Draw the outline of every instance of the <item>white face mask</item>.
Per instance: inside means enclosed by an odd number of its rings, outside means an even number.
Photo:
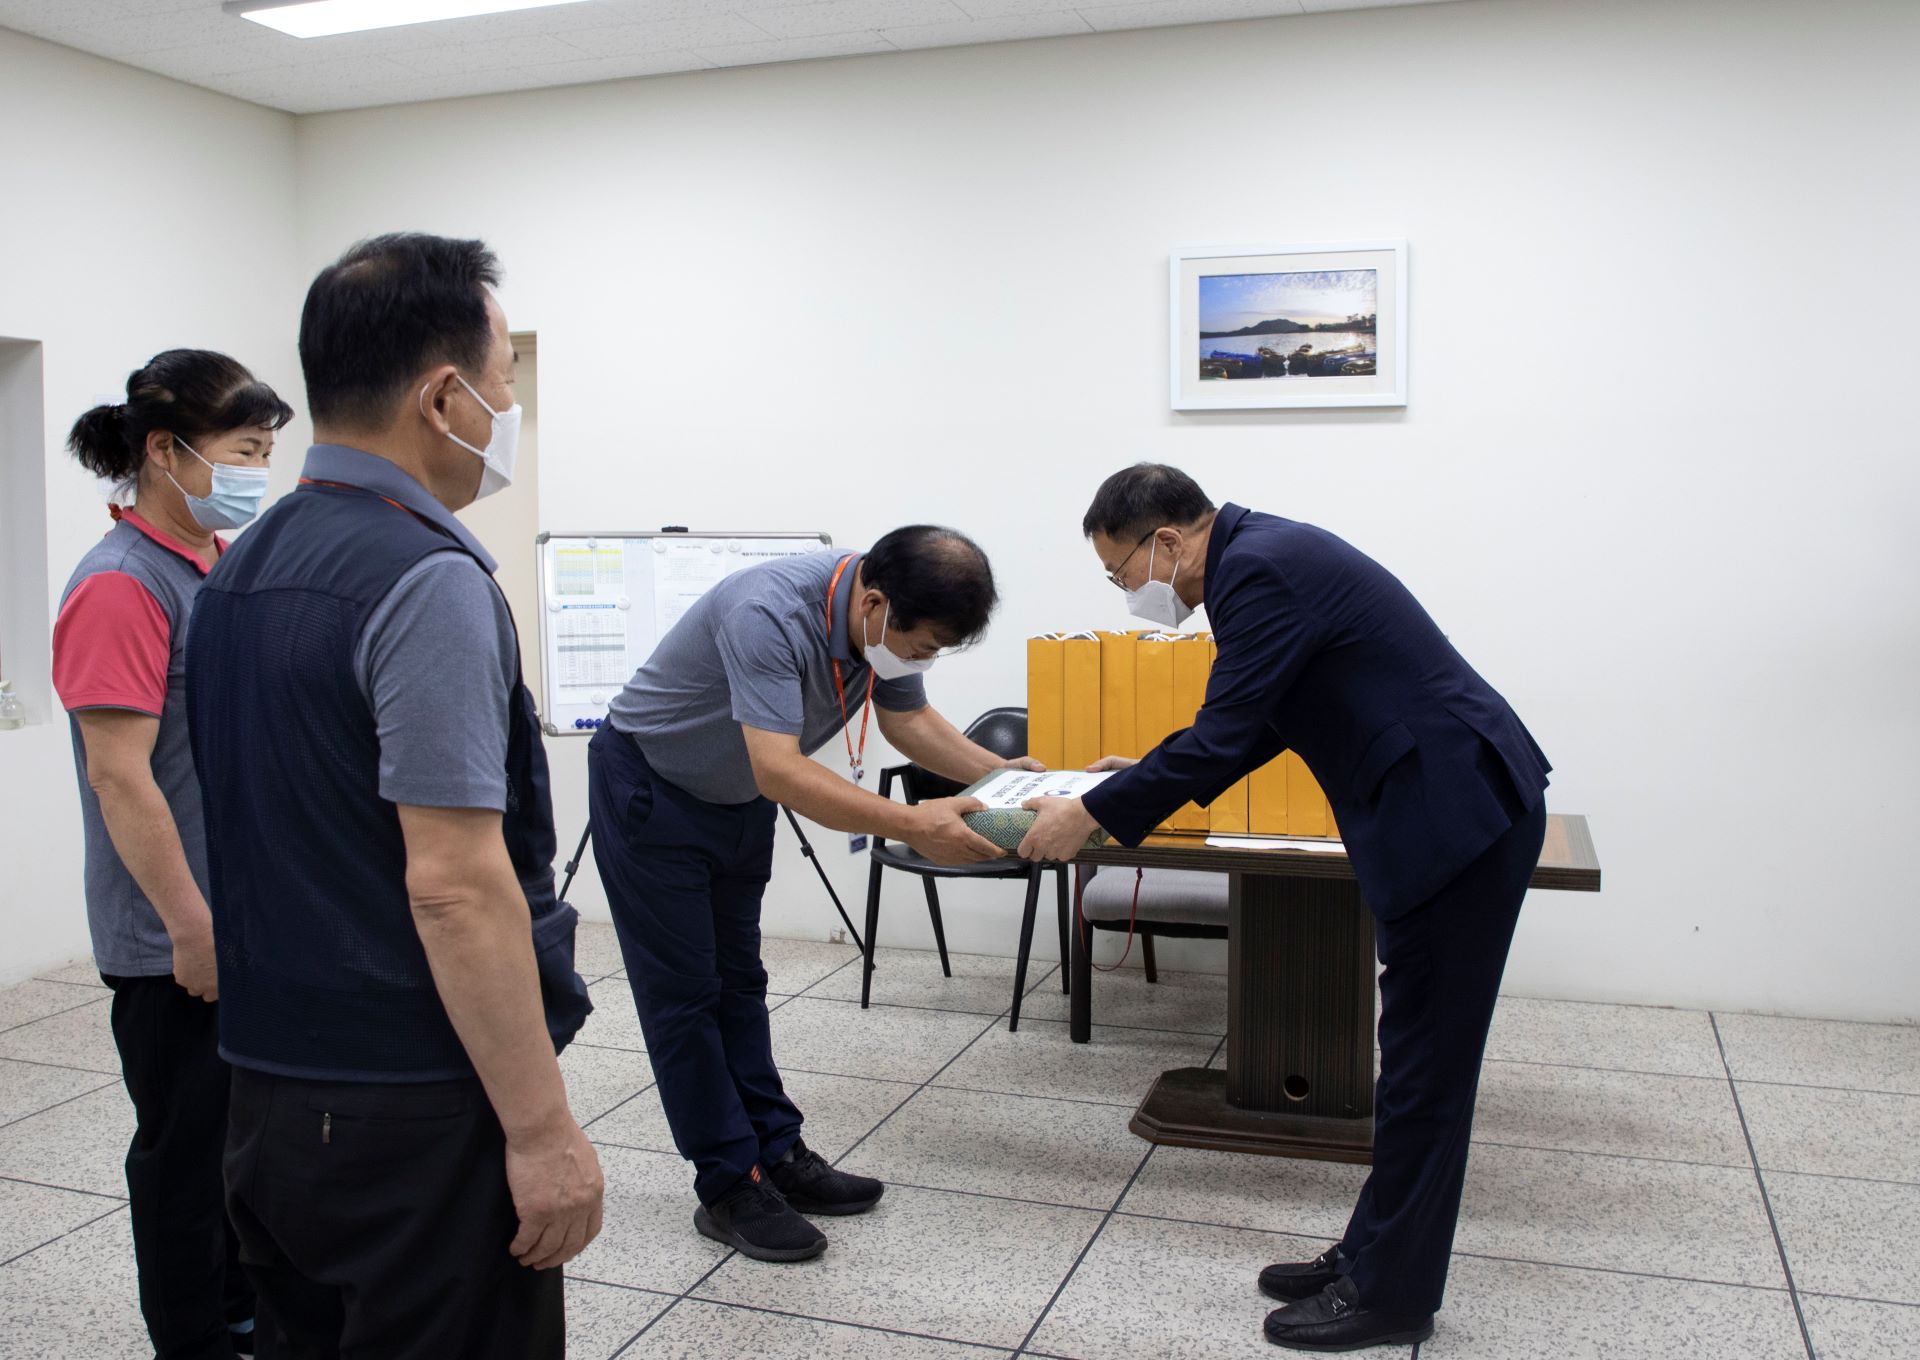
[[[485,449],[477,448],[449,430],[448,438],[483,459],[484,469],[476,500],[484,498],[511,485],[516,460],[518,436],[523,416],[522,406],[516,403],[504,411],[496,411],[465,378],[456,373],[456,378],[492,418],[492,432]],[[423,412],[427,388],[423,387],[421,396]]]
[[[885,681],[899,680],[911,675],[924,673],[934,665],[934,659],[916,660],[901,657],[887,648],[885,644],[890,618],[890,602],[883,616],[882,638],[878,643],[870,642],[868,634],[868,620],[863,618],[863,650],[866,661],[878,679]]]
[[[204,498],[188,494],[171,475],[163,472],[185,499],[190,515],[202,529],[212,530],[241,528],[256,517],[267,490],[270,475],[268,469],[210,462],[176,435],[174,442],[213,470],[209,494]]]
[[[1186,604],[1175,592],[1173,583],[1177,578],[1179,566],[1177,559],[1172,578],[1166,582],[1154,581],[1151,576],[1157,541],[1150,553],[1147,579],[1139,589],[1127,591],[1126,596],[1129,612],[1136,617],[1164,628],[1179,628],[1195,611],[1195,607]]]

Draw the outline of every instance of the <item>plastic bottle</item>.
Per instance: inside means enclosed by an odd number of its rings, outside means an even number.
[[[25,723],[25,712],[19,697],[15,694],[9,681],[0,680],[0,730],[8,730],[22,728]]]

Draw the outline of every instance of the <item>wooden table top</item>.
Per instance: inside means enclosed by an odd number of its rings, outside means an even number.
[[[1140,846],[1131,850],[1116,843],[1081,852],[1075,862],[1084,864],[1249,873],[1352,880],[1355,876],[1345,851],[1313,851],[1283,848],[1230,848],[1209,846],[1203,833],[1153,834]],[[1601,889],[1601,869],[1585,815],[1550,813],[1540,860],[1529,883],[1534,888],[1594,892]]]

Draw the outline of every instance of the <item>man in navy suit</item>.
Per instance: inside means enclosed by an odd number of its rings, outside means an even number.
[[[1137,763],[1111,757],[1100,766],[1121,771],[1081,799],[1036,799],[1037,821],[1019,851],[1033,860],[1068,860],[1097,827],[1131,847],[1188,800],[1205,804],[1288,748],[1300,754],[1328,797],[1364,899],[1374,914],[1382,975],[1373,1167],[1341,1242],[1311,1262],[1269,1266],[1259,1277],[1263,1292],[1288,1302],[1265,1320],[1268,1339],[1299,1350],[1341,1350],[1425,1340],[1440,1306],[1463,1185],[1481,1059],[1519,909],[1543,842],[1548,762],[1511,708],[1463,659],[1405,587],[1381,566],[1328,531],[1228,504],[1216,510],[1193,479],[1171,466],[1137,464],[1103,483],[1082,523],[1104,568],[1136,616],[1171,630],[1204,603],[1218,649],[1203,705],[1190,728],[1174,733]]]

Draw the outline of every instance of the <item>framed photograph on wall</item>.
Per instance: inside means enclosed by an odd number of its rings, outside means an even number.
[[[1394,407],[1406,405],[1407,246],[1403,240],[1356,243],[1185,249],[1172,253],[1170,275],[1172,408],[1179,410],[1359,407]]]

